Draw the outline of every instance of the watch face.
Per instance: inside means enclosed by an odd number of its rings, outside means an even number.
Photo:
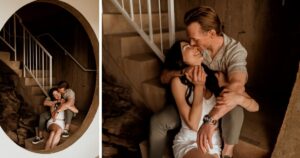
[[[204,123],[210,122],[211,119],[210,118],[208,115],[205,115],[203,119]]]

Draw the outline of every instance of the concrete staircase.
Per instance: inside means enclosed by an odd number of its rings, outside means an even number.
[[[165,103],[165,89],[161,84],[159,79],[162,63],[143,40],[131,27],[124,18],[111,3],[110,1],[103,1],[103,64],[104,69],[107,74],[113,76],[118,84],[124,85],[132,88],[132,97],[136,102],[140,102],[146,105],[150,109],[155,112],[161,109]],[[268,142],[268,137],[264,137],[268,134],[263,123],[265,117],[263,113],[245,113],[245,119],[239,143],[236,147],[234,153],[234,158],[265,158],[270,157],[271,148]],[[187,37],[184,29],[176,30],[176,39],[184,39]],[[144,142],[140,144],[144,158],[147,154],[147,143]],[[168,33],[164,33],[164,48],[168,48]],[[158,30],[158,20],[153,20],[154,30]],[[172,156],[170,151],[166,151],[164,157],[168,158]],[[155,33],[154,38],[156,44],[159,40],[159,35]],[[145,20],[144,27],[147,31],[148,20]],[[146,13],[147,9],[145,7],[141,12]],[[163,24],[163,28],[168,28],[167,24]],[[159,17],[154,13],[153,18]],[[138,13],[136,9],[133,12]],[[151,7],[155,9],[159,7]],[[136,15],[136,19],[140,19]]]
[[[40,113],[44,111],[44,107],[42,105],[43,101],[45,98],[45,96],[40,88],[34,79],[33,79],[27,72],[25,77],[23,77],[22,72],[23,74],[22,69],[20,63],[20,61],[14,61],[10,60],[10,52],[6,51],[0,51],[0,61],[7,65],[16,75],[19,78],[15,79],[17,80],[17,90],[23,97],[26,103],[27,103],[32,106],[36,113]],[[40,70],[35,70],[32,72],[38,74],[43,72]],[[50,87],[46,87],[46,91],[48,91]],[[40,78],[38,78],[39,81],[43,80]],[[53,82],[55,82],[55,78],[53,78]]]
[[[110,1],[103,1],[103,49],[103,64],[106,72],[116,78],[117,82],[132,88],[133,94],[133,99],[137,102],[145,105],[153,111],[157,111],[165,104],[165,91],[159,81],[159,77],[161,69],[162,63],[150,48],[127,22],[121,13],[118,12],[116,8],[112,5]],[[159,31],[158,12],[152,15],[153,20],[154,38],[154,43],[158,44],[160,41],[160,36],[157,32]],[[163,31],[168,28],[167,12],[162,12],[162,25]],[[164,48],[169,48],[168,33],[164,31],[163,35],[163,42]],[[147,14],[143,14],[143,28],[147,31],[149,23]],[[176,32],[176,39],[182,39],[186,36],[184,30],[180,30]],[[158,3],[153,1],[152,7],[154,10],[158,8]],[[163,2],[162,6],[163,10],[167,11],[167,4]],[[147,9],[144,5],[144,9],[142,6],[142,13],[147,13]],[[136,13],[135,18],[139,22],[139,17]],[[138,9],[133,11],[137,13]],[[127,4],[125,0],[123,4]],[[138,1],[134,1],[134,3],[138,3]],[[139,4],[133,4],[136,6]]]

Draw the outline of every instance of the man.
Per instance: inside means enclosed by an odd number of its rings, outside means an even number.
[[[37,144],[43,142],[44,138],[43,137],[43,130],[45,129],[45,125],[48,120],[52,117],[55,119],[57,113],[61,111],[65,111],[65,128],[62,134],[62,137],[69,137],[69,129],[71,122],[72,118],[76,112],[77,113],[78,113],[78,109],[74,106],[75,100],[75,95],[74,91],[69,88],[69,84],[65,81],[60,81],[58,84],[58,90],[60,94],[61,92],[62,97],[59,101],[55,101],[48,97],[45,99],[43,105],[52,108],[56,105],[58,105],[58,109],[51,114],[49,111],[46,111],[41,114],[40,113],[39,121],[39,125],[37,131],[36,130],[37,135],[32,141],[33,144]]]
[[[229,83],[226,88],[240,93],[244,92],[244,88],[247,78],[246,60],[247,52],[241,44],[223,33],[220,19],[214,10],[209,7],[201,6],[188,11],[185,15],[184,20],[188,37],[192,46],[197,47],[202,54],[204,59],[203,63],[211,69],[215,71],[220,71],[226,74],[228,83]],[[243,110],[240,106],[230,104],[223,104],[221,107],[222,99],[212,111],[205,118],[204,123],[200,128],[198,132],[198,146],[204,153],[207,149],[207,143],[211,144],[211,139],[215,127],[212,122],[218,121],[222,116],[222,134],[225,144],[222,153],[223,157],[232,157],[234,145],[238,143],[244,115]],[[178,114],[174,107],[175,106],[168,106],[160,112],[156,114],[151,118],[150,137],[150,158],[158,157],[162,157],[162,151],[166,141],[166,135],[168,130],[178,127],[180,123]],[[190,68],[181,72],[169,72],[164,70],[161,76],[162,83],[168,83],[175,76],[179,76],[184,74],[189,78],[193,72],[193,68]]]
[[[70,110],[70,108],[74,108],[77,110],[76,114],[78,111],[75,106],[75,94],[73,90],[69,88],[69,86],[68,82],[64,81],[60,81],[58,84],[58,90],[62,95],[63,99],[65,99],[65,103],[61,104],[61,105],[54,114],[55,116],[58,112],[63,111],[65,111],[65,128],[62,134],[62,137],[69,137],[69,130],[72,119],[75,113],[74,112]]]

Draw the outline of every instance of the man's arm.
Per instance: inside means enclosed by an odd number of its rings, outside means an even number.
[[[164,69],[162,72],[160,77],[161,83],[165,84],[169,84],[172,79],[172,78],[182,76],[182,71],[168,70]]]
[[[58,101],[51,101],[50,99],[46,98],[43,103],[44,107],[45,106],[53,107],[57,102]]]
[[[228,84],[227,82],[224,86],[229,89],[235,91],[239,93],[243,93],[245,88],[244,87],[245,84],[247,79],[247,72],[239,71],[235,71],[234,73],[230,73],[228,77]],[[201,150],[204,152],[208,149],[206,144],[208,143],[211,148],[212,148],[212,141],[211,141],[213,133],[216,127],[214,125],[205,123],[207,124],[203,124],[198,131],[197,139],[197,143]],[[233,109],[236,105],[234,106],[230,106],[232,107],[225,106],[221,108],[213,108],[209,114],[210,117],[214,120],[218,120],[222,117],[227,113]]]
[[[225,85],[225,88],[230,90],[233,91],[237,92],[241,94],[245,92],[245,88],[244,85],[246,84],[247,78],[247,72],[240,71],[236,71],[231,73],[228,75],[228,83],[229,84]],[[227,113],[232,110],[235,106],[231,106],[233,107],[215,108],[213,108],[211,112],[208,114],[210,115],[212,119],[218,120],[222,117]],[[217,104],[216,106],[218,106]]]
[[[75,104],[75,98],[69,97],[68,97],[66,102],[61,104],[56,111],[59,112],[69,109],[72,110],[69,108]]]

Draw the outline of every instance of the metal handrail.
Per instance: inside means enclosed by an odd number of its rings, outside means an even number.
[[[91,72],[96,71],[98,70],[88,69],[83,66],[69,53],[56,39],[49,33],[43,33],[45,34],[41,34],[37,36],[39,38],[43,36],[47,36],[51,38],[51,40],[52,40],[63,50],[65,54],[69,56],[81,69],[86,72]]]
[[[14,61],[16,61],[17,46],[16,37],[17,36],[16,29],[16,16],[14,15],[12,19],[9,19],[7,23],[6,23],[1,31],[3,33],[0,35],[0,39],[14,52]],[[13,37],[13,41],[11,43],[10,38]],[[12,21],[13,25],[11,27],[11,23]],[[6,36],[7,34],[7,38]]]
[[[26,72],[28,72],[36,82],[44,94],[44,95],[48,96],[47,89],[46,91],[46,86],[52,87],[53,83],[52,61],[52,57],[50,53],[47,50],[31,33],[26,27],[23,23],[21,17],[20,18],[17,14],[13,15],[18,18],[19,23],[22,28],[23,32],[23,75],[24,79],[26,76]],[[42,78],[42,81],[39,81],[38,78]],[[41,70],[41,73],[38,73],[39,70]]]
[[[160,46],[158,46],[154,43],[153,34],[152,17],[151,4],[151,0],[147,0],[148,13],[149,27],[149,35],[144,31],[142,26],[141,9],[141,3],[139,0],[139,11],[140,21],[139,25],[138,23],[134,21],[133,5],[132,0],[129,1],[130,9],[130,13],[127,12],[124,6],[124,4],[123,0],[122,0],[121,4],[118,0],[111,0],[111,1],[115,6],[122,14],[132,27],[135,29],[148,45],[161,60],[164,61],[165,57],[163,53],[164,48],[163,47],[162,31],[161,18],[161,13],[160,0],[158,1],[159,5],[159,26],[160,32],[159,30],[160,38]],[[174,15],[175,17],[174,10],[174,0],[168,0],[168,13],[169,33],[169,46],[171,47],[175,40],[175,20]]]
[[[31,77],[35,80],[37,84],[45,95],[48,96],[47,92],[46,87],[52,87],[53,78],[52,71],[52,56],[45,48],[31,33],[26,27],[23,23],[22,18],[15,13],[8,21],[4,26],[1,32],[0,38],[14,53],[14,61],[17,61],[17,48],[23,48],[23,77],[25,78],[27,73],[29,73]],[[21,45],[17,45],[17,40],[18,34],[17,36],[17,28],[20,27],[18,30],[22,30],[22,38],[19,39],[23,41]],[[38,80],[41,78],[41,81]]]

